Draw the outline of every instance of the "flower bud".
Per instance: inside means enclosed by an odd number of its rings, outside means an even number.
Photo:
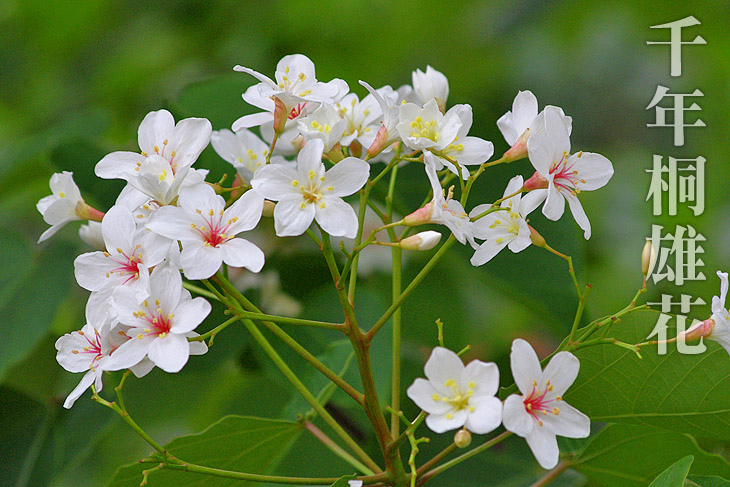
[[[642,267],[642,274],[646,280],[650,276],[653,270],[657,256],[656,250],[654,247],[650,238],[647,238],[642,253],[641,263]]]
[[[434,231],[424,231],[401,240],[397,245],[401,248],[411,250],[426,251],[435,247],[439,242],[441,238],[441,233]]]
[[[274,209],[276,205],[277,204],[273,202],[268,200],[265,200],[264,202],[262,214],[263,217],[273,217]]]
[[[88,220],[101,222],[105,214],[102,212],[92,207],[87,204],[81,199],[75,206],[75,213],[78,218],[82,220]]]
[[[467,447],[471,444],[472,438],[471,433],[465,429],[461,429],[455,434],[454,439],[454,443],[457,447],[462,449]]]
[[[540,173],[536,171],[524,184],[523,189],[526,191],[530,191],[538,189],[543,189],[548,188],[548,182]]]
[[[433,201],[427,204],[423,207],[410,214],[403,218],[403,224],[410,226],[416,226],[428,223],[430,222],[433,210]]]
[[[546,246],[546,242],[544,238],[531,226],[528,223],[528,227],[530,231],[530,239],[533,244],[537,247],[543,248]]]

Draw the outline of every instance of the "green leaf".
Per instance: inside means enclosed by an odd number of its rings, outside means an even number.
[[[730,472],[730,464],[722,456],[705,453],[691,436],[648,426],[622,425],[610,425],[600,432],[577,458],[572,467],[597,482],[608,487],[642,487],[647,485],[671,463],[690,455],[695,459],[691,469],[691,473],[703,475],[720,475],[727,476]]]
[[[730,481],[724,479],[716,476],[702,476],[692,475],[687,478],[686,486],[691,487],[730,487]]]
[[[708,349],[700,355],[683,355],[670,345],[667,355],[658,355],[655,347],[642,349],[643,360],[628,350],[608,345],[589,347],[575,352],[581,363],[580,375],[565,396],[566,401],[586,414],[594,421],[651,425],[701,437],[730,438],[730,356],[715,343],[707,342]],[[629,315],[614,324],[609,335],[628,343],[641,343],[651,332],[660,313],[644,310]],[[673,336],[674,330],[670,329],[669,336]]]
[[[227,416],[200,433],[176,438],[164,446],[167,451],[180,460],[209,467],[242,472],[263,474],[271,471],[283,457],[302,430],[301,425],[296,422],[239,416]],[[151,484],[158,487],[200,486],[198,487],[244,486],[249,484],[242,481],[176,471],[162,470],[151,475]],[[119,469],[109,485],[111,487],[137,487],[142,479],[142,471],[155,465],[135,463]]]
[[[0,344],[0,380],[13,364],[21,360],[46,334],[73,281],[73,260],[75,253],[73,247],[55,241],[46,251],[31,254],[29,259],[25,256],[18,256],[24,266],[6,282],[7,286],[0,293],[0,312],[4,318],[4,338]]]
[[[671,465],[656,477],[649,487],[683,487],[686,478],[695,456],[689,455],[677,461]]]

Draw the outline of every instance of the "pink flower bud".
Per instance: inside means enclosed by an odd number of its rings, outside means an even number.
[[[401,248],[411,250],[426,251],[435,247],[439,242],[441,238],[441,233],[434,231],[424,231],[401,240],[398,245]]]
[[[434,202],[432,201],[421,208],[410,214],[403,219],[403,223],[408,226],[416,226],[428,223],[431,221],[431,217],[433,212],[433,208]]]

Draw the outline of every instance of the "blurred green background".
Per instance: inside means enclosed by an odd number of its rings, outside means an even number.
[[[122,184],[95,178],[92,168],[102,156],[116,150],[137,150],[137,127],[147,112],[167,107],[177,119],[193,116],[209,117],[215,129],[228,128],[237,117],[253,111],[239,96],[255,80],[231,69],[238,63],[272,76],[277,61],[286,54],[304,53],[316,63],[318,79],[344,78],[361,97],[360,78],[376,86],[410,84],[410,71],[432,65],[450,80],[449,104],[470,103],[475,111],[471,134],[493,141],[497,155],[508,149],[495,125],[519,90],[533,90],[540,104],[558,105],[573,117],[572,149],[602,153],[614,163],[615,176],[606,188],[580,196],[594,229],[588,243],[569,214],[555,224],[534,212],[531,221],[553,247],[574,257],[579,280],[593,284],[587,318],[606,315],[627,305],[641,281],[639,256],[652,224],[693,226],[708,239],[703,246],[706,281],[685,284],[680,290],[664,282],[647,295],[654,301],[661,292],[702,296],[708,304],[692,311],[700,320],[709,317],[709,300],[719,290],[714,270],[730,268],[726,251],[729,247],[727,133],[730,104],[730,3],[718,0],[674,2],[513,1],[415,2],[361,1],[184,1],[134,2],[87,0],[82,2],[1,0],[0,7],[0,222],[2,340],[0,344],[0,484],[11,486],[105,486],[117,467],[145,456],[149,448],[109,411],[89,401],[88,391],[69,412],[60,405],[79,379],[57,366],[53,344],[57,336],[82,327],[86,293],[73,282],[73,258],[88,249],[77,238],[78,223],[72,223],[43,245],[34,243],[46,227],[34,204],[49,192],[48,181],[53,172],[72,171],[88,202],[105,211],[113,203]],[[483,268],[471,268],[468,248],[457,249],[438,266],[404,309],[404,386],[422,374],[423,363],[436,339],[435,318],[445,321],[447,345],[457,350],[470,343],[469,358],[496,361],[509,384],[507,356],[511,340],[520,335],[531,341],[542,356],[552,351],[569,329],[577,303],[563,260],[532,247],[515,256],[506,250]],[[176,376],[156,371],[127,385],[130,412],[159,442],[202,429],[227,413],[293,418],[302,409],[281,377],[239,327],[221,333],[208,356],[196,357]],[[267,252],[267,270],[277,270],[283,291],[301,307],[301,317],[340,320],[325,267],[313,255],[309,241],[288,239]],[[652,155],[707,158],[706,209],[702,216],[653,217],[646,196]],[[502,485],[526,485],[541,473],[523,442],[512,442],[491,459],[482,456],[435,480],[433,485],[480,485],[486,474]],[[698,101],[706,128],[688,129],[686,146],[673,147],[671,129],[647,128],[655,114],[645,109],[659,84],[686,94],[698,87],[706,96]],[[667,40],[669,31],[648,28],[690,15],[703,22],[685,37],[704,36],[708,45],[684,47],[682,78],[669,77],[669,47],[646,45],[647,40]],[[279,471],[286,474],[346,474],[348,465],[322,460],[328,453],[304,437],[294,447],[306,447],[307,455],[288,455]],[[357,301],[361,322],[373,322],[389,303],[389,277],[377,273],[364,279]],[[526,160],[488,170],[476,187],[469,207],[500,197],[510,176],[534,172]],[[428,188],[421,168],[406,166],[396,208],[402,215],[415,210]],[[332,404],[371,450],[375,443],[347,398],[336,395]],[[386,332],[374,345],[376,371],[384,400],[388,400],[388,339]],[[324,332],[291,331],[316,353],[323,353],[334,337]],[[209,147],[195,166],[211,168],[213,180],[230,170]],[[405,275],[412,278],[428,256],[409,256]],[[512,481],[493,476],[505,468],[516,469],[520,477]],[[280,348],[298,371],[309,370],[292,353]],[[266,291],[253,290],[254,298],[271,301]],[[567,486],[580,481],[568,475],[563,480]],[[438,451],[438,441],[421,450]],[[416,409],[406,401],[406,412],[412,416]],[[118,376],[107,379],[109,393]],[[217,325],[214,317],[203,329]]]

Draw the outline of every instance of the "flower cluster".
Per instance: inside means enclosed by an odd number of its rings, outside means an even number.
[[[243,100],[262,111],[236,119],[231,128],[214,131],[208,119],[190,118],[176,122],[167,110],[152,111],[142,120],[138,132],[139,152],[118,151],[105,156],[94,168],[98,178],[123,180],[127,184],[105,214],[86,203],[68,171],[51,177],[51,194],[36,204],[50,228],[39,239],[43,242],[70,220],[87,220],[80,236],[98,250],[78,256],[73,264],[78,284],[89,292],[84,328],[57,339],[58,361],[68,371],[86,373],[64,404],[68,408],[90,385],[102,390],[102,372],[130,369],[140,378],[155,366],[167,372],[179,372],[191,356],[208,352],[204,339],[195,331],[212,310],[205,297],[192,297],[183,281],[218,279],[223,266],[258,273],[265,267],[265,251],[241,235],[256,228],[263,216],[272,216],[277,237],[294,237],[307,233],[324,247],[330,236],[353,243],[345,252],[349,266],[366,246],[386,245],[426,252],[440,242],[442,234],[430,230],[380,241],[377,232],[397,226],[444,225],[456,240],[473,248],[472,265],[482,266],[505,247],[516,253],[540,239],[526,217],[540,206],[548,220],[560,219],[566,203],[586,238],[590,238],[590,224],[577,195],[582,191],[599,189],[614,173],[610,160],[590,152],[570,153],[571,120],[560,108],[548,106],[539,112],[536,98],[528,91],[519,92],[511,109],[496,122],[510,147],[499,160],[487,163],[494,153],[494,143],[469,134],[473,124],[472,108],[465,104],[448,107],[448,78],[431,67],[413,72],[412,86],[374,88],[361,80],[368,93],[362,100],[343,80],[318,81],[313,62],[299,53],[281,59],[272,78],[244,66],[233,68],[258,80],[243,95]],[[521,394],[510,396],[504,403],[495,397],[500,377],[496,364],[473,361],[465,367],[456,354],[439,346],[425,365],[426,379],[417,379],[407,393],[428,415],[426,422],[436,433],[462,427],[482,435],[502,425],[526,439],[541,465],[547,468],[558,462],[555,435],[579,437],[588,435],[589,419],[563,402],[561,396],[577,375],[577,358],[566,352],[558,353],[543,372],[528,343],[517,339],[512,348],[512,371]],[[346,199],[360,191],[365,197],[382,176],[404,163],[421,165],[425,205],[399,220],[364,198],[357,212]],[[534,172],[527,180],[520,174],[510,180],[499,201],[466,208],[471,185],[488,166],[528,157]],[[207,180],[208,171],[193,166],[209,143],[237,176],[230,188]],[[371,207],[381,222],[366,230],[366,213]],[[372,168],[379,162],[387,165],[374,176]]]
[[[590,419],[563,401],[562,396],[574,381],[579,371],[579,360],[570,352],[560,352],[553,357],[544,372],[532,347],[524,340],[518,339],[512,344],[511,361],[512,375],[521,394],[510,395],[503,404],[496,396],[499,384],[499,372],[496,365],[475,360],[465,366],[457,354],[443,347],[435,348],[425,365],[425,374],[428,380],[418,378],[407,390],[407,395],[427,414],[426,423],[433,431],[440,433],[462,427],[473,433],[480,434],[489,433],[503,423],[506,429],[526,439],[537,460],[543,468],[552,468],[557,464],[559,455],[556,435],[577,438],[587,437],[590,432]]]

